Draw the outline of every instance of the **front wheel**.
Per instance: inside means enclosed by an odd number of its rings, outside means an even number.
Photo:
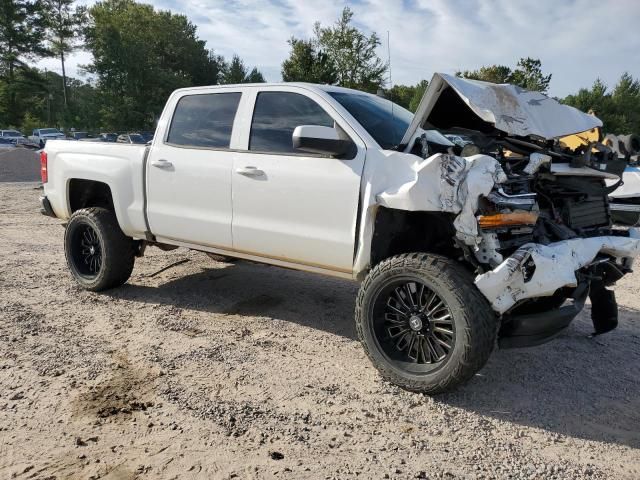
[[[67,263],[71,272],[75,279],[85,290],[100,291],[119,286],[125,283],[131,275],[135,259],[135,250],[133,240],[125,235],[120,228],[114,213],[104,208],[88,208],[75,211],[66,227],[64,241]]]
[[[358,335],[369,358],[385,379],[408,390],[431,394],[449,391],[467,381],[485,365],[496,343],[499,322],[487,301],[474,285],[471,274],[455,261],[436,255],[420,253],[414,253],[396,256],[383,261],[370,272],[362,284],[358,295],[355,316]]]

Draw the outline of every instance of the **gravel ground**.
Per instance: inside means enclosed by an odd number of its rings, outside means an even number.
[[[622,326],[597,340],[586,338],[591,329],[587,309],[557,341],[532,349],[497,351],[479,375],[456,393],[431,398],[406,392],[380,380],[356,340],[352,319],[357,286],[353,283],[244,262],[221,264],[198,252],[149,250],[137,263],[129,284],[104,294],[88,293],[75,286],[65,265],[60,222],[37,213],[38,183],[7,183],[7,179],[37,179],[37,158],[0,160],[0,274],[0,478],[113,478],[282,478],[286,479],[407,478],[593,478],[640,479],[639,274],[628,276],[618,286]],[[154,276],[158,270],[182,259],[189,260]],[[14,173],[8,175],[5,162],[10,162]]]

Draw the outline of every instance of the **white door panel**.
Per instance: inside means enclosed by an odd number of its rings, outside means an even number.
[[[245,114],[243,120],[239,144],[249,150],[235,155],[232,173],[233,203],[232,233],[234,250],[244,253],[351,274],[353,264],[360,185],[366,150],[362,141],[324,98],[299,87],[265,86],[256,89]],[[352,159],[344,160],[296,152],[291,149],[293,131],[297,125],[317,125],[330,126],[336,123],[356,142],[357,151]]]
[[[347,161],[327,158],[245,153],[236,155],[234,162],[233,185],[233,230],[234,248],[246,252],[294,262],[338,270],[350,271],[352,267],[363,155]],[[241,172],[250,167],[262,171],[263,175],[246,175]]]
[[[147,168],[148,216],[151,232],[160,237],[204,245],[231,248],[231,219],[232,215],[231,194],[231,173],[234,152],[203,149],[191,149],[174,147],[169,145],[158,145],[151,149]]]

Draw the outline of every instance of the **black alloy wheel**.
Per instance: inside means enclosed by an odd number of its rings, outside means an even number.
[[[103,249],[96,231],[90,225],[84,224],[75,228],[71,235],[70,241],[72,246],[71,255],[71,260],[73,261],[75,269],[82,275],[90,279],[95,278],[99,273],[102,266],[102,253]]]
[[[436,369],[447,359],[455,344],[455,324],[450,310],[444,301],[421,280],[413,278],[403,278],[391,283],[379,291],[374,306],[374,333],[384,354],[392,361],[400,364],[409,371],[424,372]]]

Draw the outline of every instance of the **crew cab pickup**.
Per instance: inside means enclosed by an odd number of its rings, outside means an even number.
[[[43,148],[48,140],[56,139],[56,140],[65,138],[64,134],[58,130],[54,128],[43,128],[41,129],[34,129],[32,133],[28,138],[29,140]]]
[[[168,99],[151,145],[48,141],[41,157],[43,183],[42,212],[66,221],[64,245],[68,267],[83,288],[97,292],[125,283],[146,246],[179,247],[360,281],[355,316],[357,331],[366,352],[383,377],[405,388],[433,394],[452,389],[471,378],[485,364],[495,346],[514,347],[541,344],[563,331],[580,311],[589,296],[595,335],[617,326],[617,307],[611,285],[631,270],[633,258],[640,252],[640,230],[612,225],[607,195],[619,187],[624,166],[612,151],[599,143],[572,152],[558,144],[557,138],[601,126],[601,121],[536,92],[435,74],[415,115],[383,98],[345,88],[296,83],[232,85],[179,89]],[[444,138],[443,134],[462,134],[474,142],[459,147]]]

